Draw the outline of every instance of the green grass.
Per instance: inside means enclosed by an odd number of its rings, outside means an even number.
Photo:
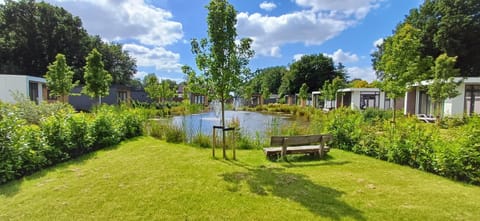
[[[278,163],[267,161],[261,150],[243,150],[237,152],[238,161],[212,159],[210,150],[166,143],[152,138],[142,137],[105,150],[99,151],[4,185],[0,186],[0,220],[480,220],[480,187],[460,183],[413,169],[334,149],[326,160],[307,160],[300,157],[291,158],[289,163]]]

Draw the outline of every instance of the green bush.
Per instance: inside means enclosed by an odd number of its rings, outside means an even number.
[[[165,137],[167,142],[172,143],[180,143],[185,142],[186,138],[186,134],[182,127],[181,127],[174,125],[167,125],[169,126],[165,127]]]
[[[73,148],[73,144],[71,141],[71,128],[68,122],[71,114],[60,111],[54,115],[43,119],[40,123],[40,127],[48,145],[56,148],[53,148],[45,152],[46,157],[49,159],[50,163],[58,163],[70,158],[69,153],[68,155],[70,149]]]
[[[71,116],[68,120],[69,127],[71,132],[70,141],[73,147],[69,151],[70,157],[76,157],[91,151],[94,142],[94,138],[92,134],[92,120],[86,114],[80,113]]]
[[[123,123],[116,115],[114,111],[107,107],[105,107],[95,111],[95,118],[93,121],[92,130],[91,132],[94,137],[94,141],[93,146],[96,149],[109,146],[118,144],[122,140],[124,135],[123,132],[123,127],[124,127]]]
[[[361,130],[358,126],[362,124],[362,117],[359,112],[353,111],[349,109],[342,108],[332,112],[328,114],[329,120],[327,123],[327,129],[329,133],[333,135],[333,145],[338,148],[346,150],[351,151],[354,146],[359,142],[361,135]]]
[[[208,136],[204,134],[200,133],[199,133],[194,136],[193,136],[192,140],[192,144],[196,146],[198,146],[204,148],[210,148],[212,145],[212,141],[211,137]]]

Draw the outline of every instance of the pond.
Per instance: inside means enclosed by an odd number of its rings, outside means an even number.
[[[239,123],[241,133],[250,137],[259,136],[264,137],[268,134],[278,134],[281,127],[294,121],[291,117],[283,115],[276,115],[244,111],[225,111],[225,121],[227,126],[231,124],[231,122],[235,120]],[[176,116],[172,118],[172,124],[186,128],[187,136],[191,137],[191,136],[199,133],[200,132],[206,135],[212,135],[213,125],[217,126],[221,125],[221,116],[212,111],[212,112],[182,116]]]

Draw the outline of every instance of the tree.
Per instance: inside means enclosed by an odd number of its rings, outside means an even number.
[[[306,83],[303,83],[301,87],[300,88],[299,92],[299,96],[301,100],[301,106],[304,107],[307,99],[308,97],[308,87]]]
[[[225,102],[229,96],[230,92],[234,91],[250,72],[247,67],[250,58],[255,54],[250,47],[252,40],[247,38],[241,39],[237,45],[236,40],[237,35],[235,26],[236,22],[236,12],[233,6],[225,0],[211,0],[207,7],[208,11],[207,21],[208,25],[208,39],[203,39],[199,41],[192,39],[192,51],[196,56],[197,67],[201,70],[205,72],[205,76],[211,81],[215,98],[219,100],[221,104],[221,125],[225,127],[225,119],[224,112]],[[226,158],[225,151],[225,134],[223,131],[223,142],[224,158]]]
[[[74,71],[67,65],[65,56],[62,54],[57,54],[56,59],[53,63],[48,66],[48,70],[45,76],[49,90],[50,90],[50,94],[56,97],[60,97],[62,102],[64,103],[68,100],[67,96],[69,95],[71,90],[77,85],[78,85],[78,81],[72,84]]]
[[[174,81],[168,80],[162,80],[159,86],[159,97],[161,102],[164,102],[171,99],[175,96],[176,92],[176,86]],[[173,84],[171,83],[173,82]]]
[[[103,56],[105,68],[113,76],[113,82],[127,84],[136,71],[135,61],[127,52],[122,50],[121,44],[103,42],[99,36],[90,36],[82,26],[82,20],[78,17],[74,16],[63,8],[54,6],[44,2],[36,2],[32,0],[22,0],[16,1],[6,0],[4,4],[0,4],[0,74],[9,74],[30,75],[41,77],[47,72],[47,66],[55,60],[56,55],[60,53],[69,58],[67,62],[74,72],[73,79],[84,83],[83,75],[86,62],[85,59],[92,49],[96,47]]]
[[[369,83],[367,81],[360,79],[354,79],[349,83],[349,87],[354,88],[366,88],[370,87]]]
[[[456,67],[460,69],[460,75],[464,77],[476,76],[480,76],[480,52],[480,37],[480,17],[478,13],[480,10],[480,1],[476,0],[427,0],[417,9],[411,10],[403,23],[408,23],[417,29],[421,30],[420,37],[422,45],[421,52],[423,57],[430,56],[435,58],[444,53],[457,57]]]
[[[336,100],[337,91],[340,89],[345,88],[346,84],[344,79],[338,76],[333,79],[332,82],[328,81],[328,80],[324,82],[324,84],[322,88],[322,92],[323,96],[326,100],[330,102],[330,108],[334,108],[333,107],[332,101]]]
[[[434,75],[432,82],[428,87],[428,91],[427,92],[430,96],[434,104],[434,108],[437,118],[437,122],[440,122],[440,118],[442,117],[441,109],[443,108],[443,103],[445,99],[455,97],[459,95],[459,93],[456,89],[460,82],[455,82],[454,77],[458,76],[460,70],[455,67],[456,57],[450,57],[446,54],[443,54],[436,58],[435,62],[435,66],[432,67]]]
[[[93,98],[98,97],[98,101],[101,105],[101,97],[109,94],[110,89],[110,85],[112,81],[112,76],[104,69],[104,65],[102,61],[102,55],[94,48],[89,54],[86,59],[86,63],[84,75],[85,85],[82,92]]]
[[[173,98],[175,94],[175,88],[176,90],[175,82],[171,81],[172,80],[162,80],[160,83],[156,75],[152,73],[144,77],[145,86],[145,90],[150,98],[154,100],[157,100],[158,103],[162,103],[169,99]]]
[[[186,81],[186,86],[184,89],[184,93],[188,94],[190,93],[199,94],[203,95],[208,96],[210,87],[209,84],[208,79],[206,79],[204,75],[197,75],[194,70],[190,67],[186,65],[185,65],[183,66],[182,67],[182,71],[186,76],[187,80]]]
[[[332,58],[329,57],[322,54],[316,55],[305,55],[299,60],[290,65],[290,71],[283,76],[282,83],[280,87],[280,92],[282,95],[293,94],[299,91],[300,88],[303,83],[306,83],[310,91],[316,89],[314,88],[319,88],[323,85],[325,81],[334,79],[335,77],[339,76],[343,78],[346,78],[344,70],[343,71],[344,66],[340,64],[338,71],[334,65]]]
[[[420,50],[421,46],[420,37],[420,30],[416,29],[412,26],[408,24],[405,24],[400,27],[393,36],[386,38],[383,44],[383,52],[375,68],[379,71],[383,73],[382,89],[386,92],[389,98],[393,99],[394,106],[396,106],[396,99],[405,95],[408,86],[423,79],[429,72],[432,61],[431,57],[422,58]],[[393,121],[395,121],[395,108],[393,111]]]
[[[144,78],[144,87],[146,94],[147,92],[148,97],[152,99],[152,100],[156,100],[159,104],[160,102],[160,84],[156,75],[152,73],[147,75]]]

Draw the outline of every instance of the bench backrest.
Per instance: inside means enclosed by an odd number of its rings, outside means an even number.
[[[273,146],[282,146],[285,138],[286,140],[286,145],[289,146],[303,145],[310,144],[314,144],[322,142],[322,140],[327,141],[331,139],[331,135],[303,135],[301,136],[272,136],[270,145]]]

